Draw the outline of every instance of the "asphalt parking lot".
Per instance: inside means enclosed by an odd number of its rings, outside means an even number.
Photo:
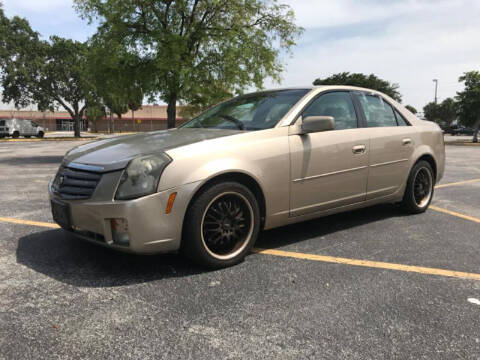
[[[52,224],[46,188],[66,150],[79,142],[0,142],[0,358],[11,359],[43,358],[48,359],[87,358],[244,359],[335,359],[480,359],[480,147],[447,146],[447,164],[445,177],[435,192],[434,208],[421,215],[407,216],[392,204],[333,216],[262,233],[256,247],[266,251],[251,254],[239,266],[217,271],[204,271],[176,255],[136,256],[119,253],[78,240]]]

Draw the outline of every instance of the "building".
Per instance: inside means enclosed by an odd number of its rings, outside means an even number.
[[[167,106],[163,105],[143,105],[142,108],[134,112],[130,111],[123,115],[121,121],[114,115],[114,132],[149,131],[167,129]],[[47,112],[24,110],[0,110],[0,118],[16,118],[33,120],[48,131],[73,131],[73,121],[68,112],[64,111]],[[81,126],[82,131],[87,130],[101,132],[109,132],[109,117],[105,117],[94,124],[87,124],[87,120],[83,119]],[[185,120],[177,115],[176,124],[181,125]],[[177,107],[177,114],[182,107]]]

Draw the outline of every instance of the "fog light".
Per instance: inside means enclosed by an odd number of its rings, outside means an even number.
[[[128,227],[128,223],[126,219],[120,218],[116,218],[114,219],[110,219],[112,238],[113,242],[118,245],[125,246],[129,246],[130,239],[129,238]]]

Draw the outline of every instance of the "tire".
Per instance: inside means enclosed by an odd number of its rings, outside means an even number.
[[[435,178],[433,170],[430,164],[426,161],[421,160],[414,165],[408,177],[407,184],[402,202],[402,206],[405,211],[412,214],[417,214],[425,212],[429,206],[433,197],[434,191]]]
[[[234,182],[224,182],[210,186],[197,196],[187,211],[184,223],[182,245],[182,253],[198,264],[211,268],[221,268],[231,266],[241,262],[250,251],[258,236],[260,228],[260,212],[257,200],[253,193],[244,185]]]
[[[44,132],[40,131],[37,135],[37,138],[43,138],[44,136]]]
[[[19,138],[20,135],[18,131],[14,131],[16,132],[13,132],[12,137],[13,138]]]

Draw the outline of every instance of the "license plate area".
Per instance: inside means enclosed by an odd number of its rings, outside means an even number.
[[[52,215],[55,222],[63,228],[67,230],[71,230],[71,225],[70,208],[69,204],[64,203],[52,200],[51,203]]]

